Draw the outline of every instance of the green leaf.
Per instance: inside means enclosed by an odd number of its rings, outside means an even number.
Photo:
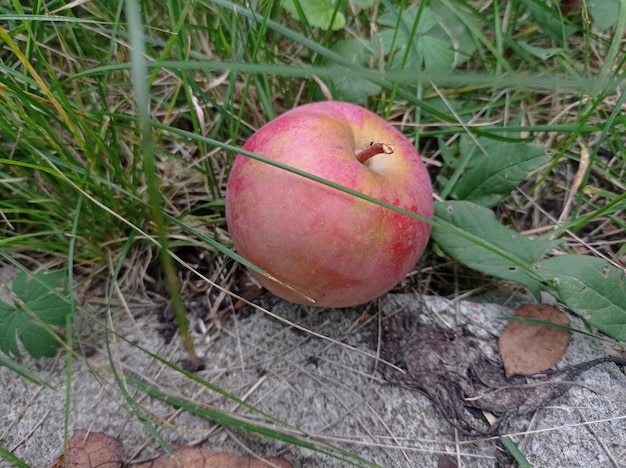
[[[365,105],[369,97],[380,93],[381,87],[378,85],[369,81],[342,67],[345,71],[345,75],[332,76],[329,80],[332,87],[332,95],[336,99]],[[349,58],[355,64],[365,65],[372,54],[372,52],[369,47],[369,42],[358,39],[351,39],[349,40],[340,41],[331,48],[332,51],[344,57]]]
[[[309,25],[313,27],[318,27],[327,30],[329,29],[336,30],[342,29],[345,25],[345,16],[339,11],[335,16],[333,21],[333,15],[336,8],[336,1],[332,0],[301,0],[299,4],[304,14]],[[283,6],[295,19],[299,19],[298,11],[293,0],[284,0]]]
[[[471,26],[476,30],[480,29],[481,25],[476,22],[473,15],[452,11],[452,4],[449,5],[443,2],[433,2],[431,6],[432,10],[441,18],[438,24],[432,31],[433,36],[447,40],[455,51],[454,66],[458,66],[467,61],[477,49],[476,37],[470,30]],[[458,14],[463,14],[463,21],[459,20]]]
[[[619,16],[620,0],[588,0],[587,5],[589,13],[593,20],[596,27],[600,30],[605,30],[615,25]]]
[[[10,465],[17,468],[30,468],[30,465],[29,465],[11,452],[7,448],[0,446],[0,458],[5,460],[12,464]]]
[[[424,35],[419,43],[418,52],[423,57],[424,65],[424,69],[434,73],[445,73],[453,68],[455,61],[455,53],[449,40],[442,39],[434,36]]]
[[[547,289],[558,297],[558,299],[591,325],[596,327],[608,335],[619,340],[626,340],[626,273],[600,258],[580,255],[567,254],[540,261],[532,267],[545,281]]]
[[[17,340],[18,336],[24,347],[33,357],[54,356],[59,346],[59,342],[46,325],[64,325],[68,314],[71,310],[69,304],[70,296],[63,286],[66,275],[62,272],[41,272],[34,274],[22,272],[14,279],[12,288],[17,300],[16,305],[10,305],[0,301],[0,348],[5,354],[20,356]]]
[[[441,249],[451,256],[469,267],[487,274],[525,285],[536,297],[540,294],[541,280],[533,271],[531,267],[540,257],[556,245],[559,241],[548,241],[528,238],[499,223],[490,209],[465,201],[435,202],[435,216],[437,223],[433,226],[432,237]]]
[[[371,96],[378,95],[381,91],[381,87],[365,79],[354,76],[348,76],[341,78],[333,78],[333,86],[334,90],[333,95],[334,99],[351,102],[357,104],[366,105],[369,97]]]
[[[482,150],[473,143],[467,144],[468,136],[461,143],[462,160],[466,157],[474,160],[470,168],[463,176],[459,177],[453,189],[452,194],[456,199],[471,201],[484,206],[493,206],[503,198],[509,195],[511,191],[526,179],[528,173],[547,163],[550,159],[543,147],[526,143],[512,143],[486,139],[477,139]]]
[[[398,12],[390,12],[381,16],[377,19],[378,23],[389,28],[378,34],[375,39],[379,41],[385,54],[395,53],[391,67],[397,69],[401,68],[407,48],[410,47],[410,51],[403,69],[423,69],[433,72],[448,72],[454,64],[455,54],[452,43],[449,37],[445,40],[438,37],[434,32],[441,20],[440,16],[429,8],[424,6],[411,44],[410,40],[414,22],[418,19],[414,11],[404,11],[400,19],[400,25],[396,31]]]
[[[503,437],[501,440],[502,444],[509,452],[515,460],[520,468],[532,468],[532,465],[528,461],[524,455],[520,450],[515,442],[511,438],[507,437]]]

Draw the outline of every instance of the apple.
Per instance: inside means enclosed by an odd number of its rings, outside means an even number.
[[[347,307],[365,303],[389,291],[413,268],[426,247],[431,229],[427,223],[271,165],[239,154],[233,163],[226,189],[226,217],[231,237],[237,253],[267,273],[250,272],[262,285],[279,297],[296,303],[335,308]],[[414,147],[398,130],[369,110],[347,102],[325,101],[296,107],[264,125],[244,144],[243,149],[336,183],[429,219],[433,216],[432,186],[426,168]]]

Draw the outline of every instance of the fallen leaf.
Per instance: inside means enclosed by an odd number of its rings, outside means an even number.
[[[292,468],[291,463],[282,458],[275,457],[259,458],[206,450],[201,448],[189,446],[181,446],[173,450],[171,454],[166,454],[140,464],[131,465],[135,468],[266,468],[270,467],[285,468]],[[68,441],[67,452],[59,457],[51,468],[121,468],[123,461],[123,444],[117,439],[102,433],[78,429]]]
[[[465,328],[451,329],[421,322],[417,315],[405,310],[384,319],[380,341],[381,358],[395,366],[383,365],[380,370],[384,378],[390,383],[417,388],[428,396],[446,419],[464,435],[476,437],[498,434],[509,419],[546,406],[549,402],[563,394],[580,373],[596,365],[607,362],[615,362],[626,366],[626,361],[618,358],[604,357],[556,370],[551,370],[535,376],[507,376],[501,362],[488,358],[477,343],[482,340]],[[486,414],[490,415],[489,422],[485,418]]]
[[[519,321],[512,321],[507,324],[502,331],[499,338],[499,349],[507,375],[532,375],[547,370],[556,364],[565,353],[569,342],[570,332],[564,329],[542,324]],[[536,305],[530,304],[524,304],[516,310],[514,316],[518,318],[523,318],[552,323],[561,326],[569,327],[570,321],[566,314],[551,306],[543,304]]]
[[[196,447],[186,446],[182,446],[173,450],[172,454],[167,454],[141,464],[134,465],[134,468],[247,468],[266,468],[270,467],[287,468],[291,468],[292,464],[282,458],[270,457],[262,459],[253,457],[237,455],[224,452],[215,452]]]
[[[51,468],[118,468],[122,466],[123,447],[121,442],[115,438],[99,432],[90,432],[84,429],[80,429],[75,431],[73,435],[68,441],[68,445],[66,453],[60,456]]]

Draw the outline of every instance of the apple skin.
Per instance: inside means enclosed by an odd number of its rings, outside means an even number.
[[[429,224],[254,159],[238,154],[230,172],[226,193],[226,215],[229,231],[237,253],[279,281],[251,272],[262,285],[279,297],[295,303],[336,308],[355,306],[379,297],[399,283],[418,261],[427,244],[431,229]],[[324,101],[296,107],[264,125],[244,144],[243,149],[315,175],[430,219],[433,215],[432,187],[428,173],[414,146],[396,129],[375,114],[357,105],[336,101]],[[374,141],[393,146],[393,154],[379,154],[361,163],[355,155]]]

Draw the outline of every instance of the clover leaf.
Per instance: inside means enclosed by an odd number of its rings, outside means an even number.
[[[48,326],[64,325],[70,310],[70,295],[65,286],[66,273],[62,272],[47,272],[43,271],[35,274],[27,272],[22,272],[13,280],[12,289],[14,297],[14,304],[10,304],[0,301],[0,350],[9,355],[20,356],[20,350],[17,339],[19,338],[26,351],[34,357],[50,357],[54,356],[60,344],[58,339]]]
[[[344,14],[338,11],[335,15],[336,4],[335,0],[308,0],[299,2],[299,5],[309,25],[313,27],[318,27],[326,30],[331,29],[335,31],[344,28],[346,20]],[[299,19],[298,9],[293,0],[285,0],[283,6],[295,19]]]

